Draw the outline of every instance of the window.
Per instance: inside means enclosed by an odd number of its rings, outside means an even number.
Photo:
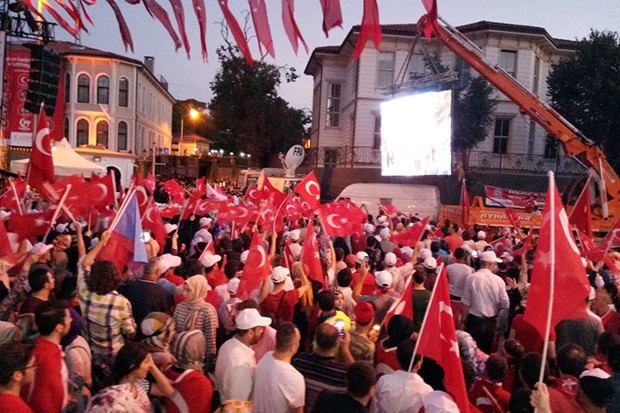
[[[122,77],[119,81],[119,89],[118,106],[123,107],[128,107],[128,97],[129,93],[128,86],[128,81],[126,78]]]
[[[533,94],[538,95],[539,87],[540,67],[540,59],[537,55],[535,58],[534,72],[533,77],[533,89],[532,87]]]
[[[338,150],[334,149],[325,149],[325,154],[324,163],[326,167],[329,166],[336,166],[338,162]]]
[[[97,123],[97,135],[96,142],[98,145],[102,145],[106,148],[108,148],[108,122],[103,120]]]
[[[127,142],[127,123],[123,121],[122,121],[118,123],[117,130],[117,150],[122,151],[126,151],[128,147]]]
[[[516,79],[516,69],[517,53],[516,51],[502,50],[500,53],[499,65],[503,70]]]
[[[89,76],[85,74],[81,74],[78,78],[78,90],[77,103],[89,103],[89,98],[90,80]]]
[[[65,83],[64,87],[65,89],[64,91],[65,95],[64,100],[66,103],[70,102],[70,75],[71,74],[67,73],[65,75]]]
[[[555,138],[551,138],[547,137],[545,146],[545,150],[544,157],[547,159],[553,159],[557,158],[558,154],[558,142]]]
[[[529,156],[534,154],[535,141],[536,127],[536,123],[533,121],[530,122],[529,137],[528,148],[528,152]]]
[[[381,116],[375,116],[374,134],[373,139],[373,149],[380,149],[381,147]]]
[[[109,78],[106,76],[100,76],[97,80],[97,104],[109,104]]]
[[[68,139],[69,135],[69,119],[68,117],[64,117],[63,126],[63,137]]]
[[[410,59],[409,66],[408,75],[409,73],[409,79],[412,80],[424,76],[426,73],[426,62],[424,56],[420,54],[413,54]]]
[[[88,145],[89,141],[89,126],[88,121],[84,119],[80,119],[77,123],[77,132],[76,136],[77,146]]]
[[[462,58],[458,57],[456,59],[456,71],[458,74],[460,87],[465,87],[469,85],[471,77],[471,68]]]
[[[506,154],[507,152],[508,141],[510,133],[510,119],[496,119],[495,123],[494,138],[493,149],[493,153],[500,154]]]
[[[340,109],[341,97],[341,84],[330,84],[328,97],[327,104],[327,126],[339,126]]]
[[[394,63],[394,52],[379,52],[379,58],[377,76],[377,87],[387,87],[392,86],[393,81]]]

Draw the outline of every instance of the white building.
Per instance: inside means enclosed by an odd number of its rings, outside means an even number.
[[[380,174],[381,119],[380,103],[393,97],[387,93],[391,86],[413,76],[431,73],[423,54],[423,44],[430,55],[437,55],[442,65],[455,69],[463,68],[463,61],[434,38],[429,42],[423,37],[415,39],[415,25],[383,25],[383,42],[377,51],[370,40],[358,61],[353,60],[353,52],[361,27],[354,26],[341,45],[315,48],[304,72],[314,77],[313,119],[307,164],[320,172],[338,167],[338,173],[331,173],[334,180],[341,180],[335,185],[341,187],[349,182],[387,182]],[[494,127],[490,128],[488,137],[469,154],[467,169],[497,172],[525,171],[538,174],[553,168],[559,173],[576,172],[574,161],[557,154],[557,145],[548,145],[545,131],[528,117],[520,114],[517,106],[498,92],[493,96],[497,103],[494,115]],[[534,94],[545,100],[547,91],[546,78],[553,64],[574,53],[577,42],[552,38],[543,28],[482,21],[457,28],[480,47],[487,59],[503,68]],[[459,81],[466,82],[470,76],[479,75],[466,65]],[[408,64],[406,60],[415,42],[413,53]],[[453,162],[460,161],[460,157],[453,156]]]

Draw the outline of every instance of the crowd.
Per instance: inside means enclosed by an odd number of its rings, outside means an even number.
[[[18,265],[0,264],[0,410],[8,412],[212,412],[366,412],[512,412],[620,412],[620,313],[615,264],[620,262],[620,254],[610,249],[608,267],[585,262],[592,287],[587,318],[562,320],[551,334],[543,381],[539,383],[544,339],[524,318],[535,252],[535,236],[532,249],[518,253],[526,239],[523,233],[507,226],[496,233],[477,225],[464,229],[453,223],[428,223],[419,242],[403,246],[389,239],[420,219],[399,213],[389,216],[381,210],[378,215],[368,215],[361,237],[328,237],[319,219],[285,219],[283,231],[271,233],[268,228],[258,228],[270,268],[259,286],[246,297],[237,295],[250,249],[253,225],[231,231],[231,222],[219,222],[215,216],[193,216],[180,222],[178,216],[168,221],[166,246],[160,246],[152,239],[147,242],[148,263],[120,268],[112,262],[97,258],[112,236],[103,222],[61,220],[44,239],[19,241],[9,234]],[[459,408],[444,386],[444,377],[455,372],[445,371],[433,360],[414,353],[434,284],[442,274],[445,265],[462,368],[470,404]],[[304,240],[315,235],[323,273],[315,274],[302,260]],[[404,294],[411,294],[413,317],[391,312]]]

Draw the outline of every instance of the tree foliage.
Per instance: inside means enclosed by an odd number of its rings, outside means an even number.
[[[207,111],[207,103],[192,99],[183,100],[175,102],[172,109],[172,134],[179,134],[181,129],[181,120],[183,117],[183,131],[184,135],[193,133],[205,137],[212,133],[211,128],[211,123]],[[197,110],[200,114],[196,119],[192,119],[189,114],[191,109]]]
[[[267,162],[271,153],[287,150],[290,146],[301,142],[306,133],[306,128],[310,121],[309,117],[304,111],[290,107],[287,101],[278,96],[277,89],[281,82],[281,76],[283,69],[261,61],[255,61],[252,68],[233,47],[220,47],[217,52],[221,68],[211,85],[213,96],[209,109],[214,132],[210,138],[215,141],[214,147],[222,148],[226,152],[245,152],[260,160],[264,166]],[[293,68],[284,72],[287,82],[294,81],[298,76]]]
[[[468,86],[464,88],[460,88],[455,91],[455,96],[453,120],[453,141],[455,149],[473,149],[481,142],[485,140],[493,120],[493,114],[496,104],[491,98],[493,92],[493,88],[483,77],[479,76],[471,79]]]
[[[589,37],[581,40],[575,54],[554,66],[547,79],[550,103],[557,111],[596,143],[602,147],[612,165],[617,169],[620,165],[620,95],[620,43],[618,33],[606,31],[600,32],[592,30]]]

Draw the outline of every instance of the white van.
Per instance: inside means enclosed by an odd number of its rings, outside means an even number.
[[[440,203],[440,192],[437,187],[430,185],[385,184],[377,183],[357,183],[348,186],[340,193],[337,199],[349,199],[354,202],[359,206],[363,203],[365,203],[370,214],[376,215],[379,209],[377,203],[384,205],[395,205],[399,211],[408,214],[418,213],[421,218],[428,216],[433,220],[437,220],[438,218]]]

